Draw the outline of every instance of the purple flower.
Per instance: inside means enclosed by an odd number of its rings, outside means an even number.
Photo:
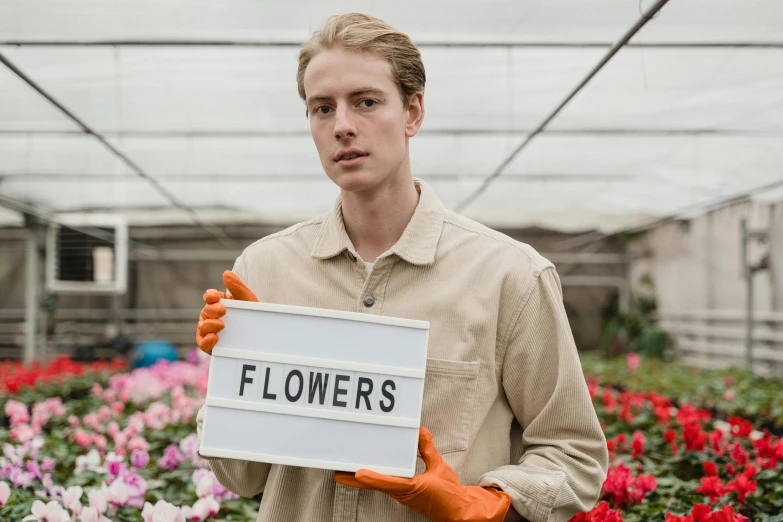
[[[182,460],[182,456],[177,445],[171,443],[164,451],[163,458],[159,459],[157,463],[159,467],[166,469],[175,469]]]
[[[150,460],[148,452],[145,450],[137,450],[132,452],[131,457],[131,462],[134,467],[140,469],[146,467]]]
[[[32,474],[35,479],[40,479],[42,476],[41,470],[37,461],[33,460],[27,460],[27,471]]]
[[[11,480],[16,487],[23,488],[27,488],[33,481],[34,477],[31,473],[23,471],[19,468],[12,469]]]
[[[55,466],[55,464],[54,460],[48,457],[46,457],[42,460],[41,465],[41,470],[45,472],[50,472],[54,470]]]
[[[114,460],[112,461],[107,461],[106,466],[107,470],[110,475],[115,476],[119,475],[122,470],[122,462]]]

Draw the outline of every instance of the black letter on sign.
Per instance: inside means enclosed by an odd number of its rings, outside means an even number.
[[[312,404],[317,389],[319,400],[319,404],[324,405],[328,384],[329,373],[323,374],[320,372],[315,373],[315,380],[314,377],[314,372],[309,372],[309,391],[308,402]]]
[[[239,394],[241,396],[243,396],[245,382],[249,384],[253,382],[253,379],[246,376],[246,372],[249,371],[253,372],[257,369],[255,365],[243,364],[242,375]]]
[[[359,409],[360,398],[365,398],[366,409],[370,412],[371,408],[369,396],[372,392],[373,387],[373,383],[370,378],[360,377],[358,381],[357,390],[356,400],[356,404],[355,408]],[[362,389],[363,384],[367,384],[368,388],[366,391]]]
[[[276,400],[276,394],[268,393],[268,386],[269,386],[271,367],[266,368],[263,396],[264,399]]]
[[[347,390],[339,388],[341,381],[350,381],[350,375],[342,375],[336,374],[335,378],[333,400],[333,405],[340,407],[346,407],[347,403],[343,401],[338,401],[338,395],[347,395]]]
[[[303,389],[303,377],[300,371],[295,369],[290,372],[286,378],[285,387],[285,393],[286,397],[289,402],[296,402],[300,397],[302,393]],[[298,392],[294,395],[289,394],[289,384],[293,375],[298,376],[299,382],[299,387]]]
[[[387,406],[384,405],[383,400],[379,403],[381,410],[386,413],[391,412],[394,407],[395,401],[394,397],[391,393],[387,391],[387,386],[392,390],[396,389],[395,383],[391,380],[385,380],[382,386],[382,393],[389,401],[389,405]]]

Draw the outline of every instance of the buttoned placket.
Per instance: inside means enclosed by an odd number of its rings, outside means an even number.
[[[359,290],[357,294],[356,307],[356,312],[376,315],[380,315],[386,288],[393,266],[398,260],[397,256],[393,255],[379,257],[368,275],[363,261],[358,255],[348,250],[346,254],[347,260],[353,264],[354,268],[358,273]],[[336,483],[333,514],[333,522],[357,522],[359,495],[361,490]],[[370,302],[368,298],[372,298]]]

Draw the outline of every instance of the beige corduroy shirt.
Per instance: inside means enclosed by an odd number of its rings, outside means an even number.
[[[607,470],[606,442],[590,399],[562,301],[560,282],[552,264],[530,247],[446,209],[426,183],[415,180],[421,199],[399,242],[377,259],[369,274],[345,231],[339,197],[331,212],[261,239],[247,248],[237,260],[233,269],[262,302],[323,308],[429,321],[431,325],[421,424],[432,431],[437,448],[465,485],[497,485],[510,495],[514,510],[532,522],[563,521],[595,504]],[[422,521],[427,519],[381,493],[350,488],[334,482],[331,471],[209,457],[210,467],[224,487],[247,498],[263,492],[258,522],[289,522]],[[199,435],[204,410],[198,416]],[[417,473],[425,469],[419,457]]]

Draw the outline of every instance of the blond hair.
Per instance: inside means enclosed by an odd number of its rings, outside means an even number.
[[[405,109],[409,104],[409,99],[412,94],[424,92],[426,76],[420,53],[408,35],[396,30],[384,21],[368,15],[359,13],[349,13],[330,16],[300,48],[298,61],[297,80],[298,91],[301,98],[306,101],[306,95],[303,82],[306,69],[311,60],[321,51],[338,47],[350,51],[375,53],[386,60],[389,64]]]

